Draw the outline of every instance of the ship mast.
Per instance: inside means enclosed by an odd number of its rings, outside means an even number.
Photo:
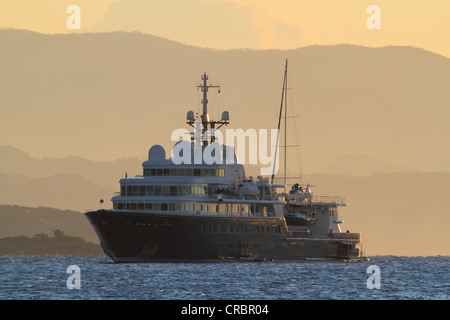
[[[197,88],[201,88],[203,95],[201,102],[203,107],[202,110],[201,121],[202,129],[201,127],[203,145],[206,146],[210,143],[213,143],[215,139],[214,131],[225,125],[229,125],[229,114],[226,110],[223,113],[220,121],[211,120],[209,116],[207,107],[208,103],[208,88],[218,88],[218,93],[220,93],[220,86],[214,85],[208,85],[208,76],[205,72],[201,77],[202,81],[202,84],[197,86]],[[195,123],[196,121],[192,111],[189,111],[187,117],[187,123],[195,129]],[[219,125],[217,129],[215,125]]]
[[[285,107],[285,114],[284,118],[285,122],[284,138],[285,142],[284,151],[284,183],[285,187],[284,190],[286,194],[286,154],[287,154],[286,150],[287,142],[286,144],[287,134],[286,128],[287,114],[286,110],[287,104],[287,70],[288,60],[286,59],[285,65],[285,69],[283,81],[283,85],[281,99],[280,110],[278,119],[277,144],[279,144],[279,133],[281,125],[281,122],[283,110],[283,103]],[[272,173],[271,182],[272,184],[274,179],[275,173],[275,166],[274,169]],[[275,151],[274,164],[276,161],[276,157],[277,155],[278,145],[276,149],[275,147]]]
[[[284,154],[284,171],[283,178],[284,188],[284,192],[286,195],[287,175],[287,147],[300,147],[300,145],[287,145],[287,118],[296,117],[294,116],[288,117],[287,112],[287,93],[289,88],[287,86],[287,77],[288,61],[286,58],[285,65],[285,70],[283,80],[283,84],[282,91],[280,108],[278,120],[277,146],[275,150],[275,154],[274,163],[276,163],[277,152],[280,139],[279,140],[282,117],[284,120],[284,144],[283,148]],[[274,166],[271,179],[271,183],[273,183],[275,174],[275,164]],[[303,175],[301,169],[301,162],[300,165],[300,177],[303,182]],[[284,109],[284,117],[283,114],[283,107]]]
[[[285,105],[284,112],[285,110],[284,119],[284,169],[284,193],[286,193],[286,182],[287,184],[286,178],[287,158],[287,72],[288,60],[286,59],[285,67],[284,80],[283,79],[284,85],[284,107]]]

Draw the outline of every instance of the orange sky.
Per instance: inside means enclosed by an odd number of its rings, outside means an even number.
[[[290,49],[317,44],[333,44],[348,43],[373,47],[392,45],[408,45],[422,48],[445,56],[450,57],[450,20],[447,16],[450,12],[450,1],[446,0],[421,1],[415,0],[317,0],[313,1],[287,0],[169,0],[162,1],[133,0],[2,0],[0,4],[0,27],[25,29],[46,33],[94,32],[123,30],[144,32],[192,45],[222,49],[247,48],[258,49]],[[81,30],[71,30],[67,28],[66,21],[70,15],[66,12],[68,5],[79,5],[81,13]],[[380,10],[381,29],[369,29],[366,23],[371,14],[367,13],[367,8],[371,5],[376,5]]]

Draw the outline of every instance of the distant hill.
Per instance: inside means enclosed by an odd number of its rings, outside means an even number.
[[[82,213],[74,211],[57,209],[45,207],[29,207],[13,205],[0,205],[0,238],[19,236],[33,237],[36,234],[44,234],[48,236],[52,235],[55,229],[59,229],[69,236],[80,237],[88,241],[98,244],[98,239],[88,220]]]
[[[112,161],[97,162],[77,157],[53,158],[36,158],[23,151],[11,146],[0,146],[0,204],[14,204],[35,207],[43,206],[64,209],[69,209],[84,212],[85,210],[98,208],[100,199],[104,200],[104,208],[111,208],[110,198],[120,189],[119,181],[127,172],[130,177],[142,173],[142,159],[134,158],[125,158]]]
[[[101,246],[84,240],[78,237],[73,237],[65,235],[61,230],[55,229],[53,238],[45,234],[37,234],[31,238],[23,236],[0,238],[0,255],[100,255],[104,254]]]
[[[145,157],[148,148],[157,142],[171,149],[170,135],[175,128],[185,127],[185,117],[188,110],[200,111],[201,94],[195,88],[203,72],[207,72],[212,83],[221,85],[221,93],[210,90],[209,107],[211,117],[217,118],[222,110],[229,110],[231,118],[231,128],[276,128],[285,57],[289,59],[289,113],[299,118],[290,118],[291,127],[297,126],[296,130],[302,149],[302,161],[307,172],[319,172],[335,158],[343,154],[366,154],[419,171],[450,171],[449,119],[450,115],[450,59],[419,48],[399,47],[368,48],[351,45],[313,46],[290,50],[213,50],[184,45],[147,34],[122,32],[60,35],[46,35],[23,30],[0,30],[0,58],[2,62],[0,78],[0,144],[15,146],[36,156],[64,158],[71,155],[94,160],[108,161],[125,157]],[[288,161],[292,167],[297,161],[294,154]],[[289,136],[293,145],[295,131],[290,131]]]
[[[343,231],[348,230],[362,233],[363,245],[368,254],[375,255],[389,254],[396,255],[450,255],[450,235],[447,230],[450,223],[450,217],[449,213],[450,201],[448,194],[450,187],[450,173],[430,173],[403,172],[399,173],[375,173],[367,177],[352,177],[344,175],[314,174],[305,177],[305,181],[315,186],[312,191],[318,195],[337,195],[344,196],[349,205],[340,209],[344,222],[342,226]]]
[[[83,212],[90,209],[96,209],[100,207],[100,199],[104,199],[104,207],[108,208],[111,204],[110,200],[116,190],[102,187],[84,179],[81,175],[67,174],[60,174],[43,178],[29,178],[25,176],[12,174],[0,174],[0,204],[16,204],[33,207],[43,206],[59,208],[64,210],[68,209]]]
[[[327,173],[344,175],[355,176],[369,176],[373,173],[380,172],[386,173],[397,172],[406,172],[412,170],[408,168],[370,155],[350,154],[342,155],[335,158],[330,165],[323,170],[323,173]]]
[[[123,158],[111,161],[92,161],[78,157],[73,156],[60,158],[41,158],[33,157],[28,153],[12,146],[0,146],[0,173],[13,174],[15,175],[26,176],[30,178],[43,178],[45,177],[66,174],[82,176],[83,179],[91,182],[103,187],[118,189],[118,179],[124,176],[126,171],[130,175],[142,174],[142,169],[141,165],[145,158]],[[143,154],[147,155],[144,149]]]

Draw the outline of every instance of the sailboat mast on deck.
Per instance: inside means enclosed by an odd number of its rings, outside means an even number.
[[[286,125],[287,118],[287,114],[286,110],[287,106],[287,71],[288,61],[286,58],[285,66],[285,70],[283,80],[282,94],[281,99],[280,110],[278,119],[278,123],[277,130],[278,128],[277,139],[277,143],[279,146],[279,133],[280,129],[283,110],[283,105],[284,103],[285,114],[284,118],[285,122],[284,127],[284,175],[283,181],[285,186],[284,189],[284,193],[286,193],[286,170],[287,162],[286,164],[287,154],[286,148],[287,144],[287,123]],[[273,183],[275,172],[275,166],[271,178],[271,183]],[[276,161],[278,147],[275,149],[274,164]]]

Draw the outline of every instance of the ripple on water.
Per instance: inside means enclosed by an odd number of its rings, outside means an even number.
[[[450,289],[449,272],[450,257],[446,256],[425,257],[374,256],[368,263],[323,263],[319,262],[285,263],[278,262],[272,263],[175,263],[121,264],[105,263],[105,257],[49,256],[0,256],[0,299],[129,299],[138,300],[142,299],[177,300],[192,299],[269,300],[288,299],[344,299],[348,300],[359,299],[438,299],[447,300]],[[371,290],[367,288],[366,281],[369,276],[366,272],[368,265],[377,264],[380,268],[381,290]],[[81,289],[67,289],[66,282],[70,275],[66,272],[68,265],[79,265],[81,272]]]

